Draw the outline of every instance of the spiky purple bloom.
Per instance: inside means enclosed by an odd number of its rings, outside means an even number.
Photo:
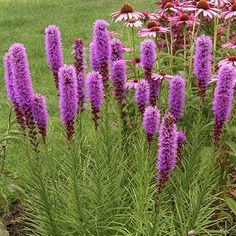
[[[110,48],[111,52],[110,53],[110,57],[111,63],[114,63],[115,61],[123,59],[124,48],[122,43],[119,39],[113,38],[115,39],[112,39],[110,43],[111,47]]]
[[[137,85],[136,87],[135,94],[135,99],[141,113],[142,115],[145,111],[145,108],[148,103],[150,95],[149,85],[147,81],[145,80],[140,80]]]
[[[95,71],[99,71],[100,66],[98,60],[96,50],[95,44],[96,43],[92,42],[89,44],[90,54],[90,64],[91,68]]]
[[[204,96],[209,81],[211,77],[211,73],[212,49],[212,41],[210,37],[205,35],[202,35],[197,38],[194,59],[194,73],[197,79],[197,83],[199,88],[200,96]]]
[[[25,128],[25,119],[23,114],[17,102],[17,98],[16,95],[14,78],[12,70],[11,59],[11,54],[8,52],[7,52],[4,57],[4,74],[5,84],[7,95],[12,104],[13,104],[16,115],[16,119],[18,124],[19,124],[24,131]]]
[[[65,65],[59,69],[59,92],[60,96],[59,100],[59,104],[61,116],[62,121],[66,127],[67,131],[67,136],[68,140],[71,140],[73,136],[74,132],[74,120],[77,112],[78,104],[78,98],[76,71],[74,67],[74,66],[69,65]]]
[[[93,40],[95,45],[95,49],[99,66],[99,73],[101,74],[103,82],[105,83],[109,78],[108,71],[109,55],[110,49],[109,36],[108,25],[107,21],[99,19],[95,21],[93,28]]]
[[[141,64],[144,69],[145,80],[146,78],[148,81],[151,80],[152,73],[152,69],[155,63],[156,57],[156,53],[155,51],[156,47],[154,41],[149,39],[145,39],[141,44],[140,54]]]
[[[156,106],[156,104],[160,91],[161,85],[161,81],[160,79],[156,79],[156,80],[152,78],[151,79],[150,81],[149,79],[150,95],[150,103],[152,106]]]
[[[64,62],[63,61],[63,57],[62,46],[61,35],[60,31],[58,27],[54,25],[49,25],[49,26],[45,28],[45,40],[46,56],[48,64],[50,67],[53,73],[54,78],[57,89],[58,89],[58,74],[59,68],[63,66]]]
[[[236,73],[235,68],[229,65],[224,65],[219,69],[217,79],[217,84],[215,90],[213,103],[214,125],[214,136],[215,144],[218,145],[223,128],[224,123],[228,120],[231,112],[233,100],[234,86],[234,82],[236,75]]]
[[[176,162],[177,152],[177,130],[175,122],[175,118],[169,113],[163,117],[162,122],[160,128],[159,144],[158,159],[157,163],[158,177],[157,176],[158,186],[157,190],[158,194],[159,194],[161,190],[164,186],[170,175],[171,171],[174,167]]]
[[[85,52],[83,39],[78,39],[73,42],[73,49],[72,53],[74,57],[75,60],[74,65],[76,70],[77,78],[77,85],[78,99],[79,103],[78,106],[81,111],[83,111],[84,107],[85,91],[84,92],[85,82]]]
[[[46,129],[48,122],[48,113],[46,104],[46,100],[44,96],[39,94],[35,94],[33,99],[32,112],[34,120],[38,126],[39,132],[42,136],[44,143],[47,133],[46,134]]]
[[[91,103],[92,108],[93,120],[95,124],[95,129],[97,129],[98,125],[98,120],[100,117],[98,113],[99,113],[103,102],[103,86],[102,79],[101,75],[97,72],[92,72],[88,74],[86,82],[87,88],[87,94],[89,99]]]
[[[186,138],[186,137],[185,133],[182,131],[177,131],[177,145],[178,155],[180,153],[185,142]]]
[[[176,120],[179,120],[183,114],[185,101],[185,80],[180,76],[174,76],[172,80],[170,81],[169,94],[168,99],[169,109],[170,113],[174,116]]]
[[[157,132],[159,126],[160,120],[160,113],[158,109],[154,107],[150,106],[146,108],[143,117],[143,127],[145,131],[148,143],[149,142],[151,142],[154,138]]]

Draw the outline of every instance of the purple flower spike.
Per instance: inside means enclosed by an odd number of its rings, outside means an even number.
[[[212,41],[210,37],[208,36],[202,35],[197,38],[195,51],[194,60],[194,73],[197,78],[197,82],[201,96],[204,96],[205,94],[208,83],[211,77],[211,73],[212,49]]]
[[[60,96],[59,103],[62,122],[65,124],[67,131],[67,137],[69,141],[72,139],[74,132],[74,121],[77,111],[78,105],[77,86],[76,71],[74,67],[70,65],[69,66],[65,65],[59,69],[59,92]]]
[[[23,114],[17,102],[17,98],[15,88],[15,83],[12,70],[11,59],[11,55],[9,52],[5,54],[4,59],[4,74],[5,84],[7,95],[9,99],[13,105],[15,110],[17,123],[18,123],[24,131],[25,128],[25,119]]]
[[[154,138],[157,132],[159,126],[160,120],[160,113],[158,109],[150,106],[146,108],[143,117],[143,127],[145,131],[147,137],[147,141],[150,143]]]
[[[112,67],[111,70],[111,78],[113,82],[114,89],[115,95],[117,99],[119,104],[122,105],[124,97],[125,97],[124,91],[125,91],[126,73],[126,68],[124,60],[119,60],[114,62]]]
[[[236,72],[234,67],[228,65],[224,65],[219,69],[218,74],[217,84],[215,90],[213,104],[213,111],[215,123],[214,124],[214,137],[215,145],[217,146],[220,140],[220,137],[222,133],[224,124],[229,118],[231,112],[233,100],[234,86],[234,80],[236,76]]]
[[[155,50],[156,48],[155,44],[153,40],[147,39],[148,40],[144,40],[141,44],[140,54],[141,56],[141,64],[144,69],[144,75],[146,80],[150,81],[152,76],[152,69],[155,63],[156,58],[156,54]]]
[[[98,60],[96,51],[96,47],[94,46],[96,46],[94,42],[92,42],[89,44],[90,52],[90,64],[91,68],[95,71],[99,71],[100,66]]]
[[[78,106],[81,111],[83,111],[84,107],[85,91],[84,93],[85,81],[85,52],[83,39],[78,39],[73,42],[73,49],[72,54],[74,55],[75,61],[74,63],[76,71],[77,77],[77,81],[78,89],[77,87],[78,93],[78,98],[79,102]]]
[[[107,80],[109,79],[108,70],[109,55],[110,49],[109,37],[108,24],[105,20],[96,20],[93,27],[93,40],[95,44],[95,49],[99,66],[99,73],[101,74],[103,82],[106,83]]]
[[[160,127],[159,146],[158,157],[157,165],[158,175],[157,179],[158,183],[158,189],[157,187],[158,196],[160,193],[162,188],[164,187],[165,183],[169,178],[171,171],[174,167],[176,162],[177,152],[177,130],[175,122],[175,118],[169,113],[164,116],[162,123]]]
[[[146,80],[143,80],[139,81],[136,87],[135,94],[135,99],[141,113],[142,115],[145,111],[145,108],[148,103],[150,95],[149,85],[147,81]]]
[[[154,80],[153,77],[150,81],[149,79],[150,95],[150,102],[151,106],[156,106],[156,103],[160,92],[161,84],[161,80],[159,79]]]
[[[61,35],[60,31],[58,27],[54,25],[50,25],[46,28],[45,29],[45,40],[46,56],[48,64],[50,67],[53,73],[54,78],[57,89],[58,89],[58,74],[59,68],[63,66],[63,55],[62,48]]]
[[[114,63],[115,61],[123,59],[124,48],[122,42],[118,39],[115,38],[111,40],[110,45],[111,43],[111,49],[110,47],[111,52],[110,53],[110,57],[111,63]]]
[[[176,120],[179,120],[183,114],[185,101],[185,81],[182,77],[178,76],[174,76],[174,77],[170,82],[170,86],[168,100],[170,113],[174,116]]]
[[[48,113],[46,103],[46,101],[45,97],[39,94],[35,94],[34,97],[33,101],[32,110],[34,120],[36,123],[39,129],[39,133],[43,136],[42,137],[45,144],[45,140],[47,133],[46,134],[46,129],[48,122]]]
[[[92,73],[88,74],[86,83],[87,87],[87,94],[89,99],[91,103],[93,116],[93,120],[95,124],[95,128],[97,131],[98,124],[98,120],[100,117],[98,113],[100,112],[103,101],[103,86],[102,79],[101,75],[97,72],[90,72]]]

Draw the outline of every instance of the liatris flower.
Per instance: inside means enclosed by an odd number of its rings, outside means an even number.
[[[111,63],[115,62],[115,61],[123,59],[124,47],[122,43],[119,39],[113,38],[115,39],[112,39],[110,43],[111,47],[110,48],[111,52],[110,53],[110,57]]]
[[[7,52],[4,57],[4,74],[5,84],[7,95],[12,104],[13,104],[16,115],[16,119],[18,124],[19,124],[24,131],[25,128],[25,119],[23,114],[21,111],[17,102],[14,80],[12,69],[11,60],[11,56],[9,52]]]
[[[148,143],[150,143],[154,138],[157,132],[159,126],[160,120],[160,113],[158,109],[150,106],[146,108],[143,117],[143,127],[145,131]]]
[[[67,137],[69,141],[72,139],[74,132],[74,119],[76,115],[78,106],[78,98],[77,93],[78,95],[77,86],[76,71],[74,67],[69,65],[69,66],[65,65],[59,69],[58,76],[59,74],[59,93],[60,97],[59,102],[61,117],[62,121],[66,127],[67,131]]]
[[[178,121],[181,117],[183,113],[185,100],[185,81],[182,77],[178,76],[174,76],[174,77],[170,82],[169,94],[168,99],[169,108],[170,112],[174,117]]]
[[[133,18],[137,20],[139,19],[143,19],[144,17],[145,16],[141,13],[135,11],[133,7],[133,6],[128,3],[125,3],[120,10],[111,14],[111,17],[117,20],[115,22],[119,21],[124,20],[132,19]]]
[[[63,66],[63,57],[62,48],[61,35],[60,31],[58,27],[54,25],[49,25],[45,30],[45,44],[47,61],[53,73],[54,78],[56,87],[58,90],[58,74],[59,68]]]
[[[124,92],[125,88],[126,76],[126,69],[124,60],[119,60],[114,62],[112,67],[111,70],[111,78],[113,82],[114,89],[115,95],[117,99],[120,106],[122,106],[123,100],[125,96]]]
[[[186,136],[184,132],[182,131],[177,131],[177,150],[178,156],[181,152],[181,151],[186,139]]]
[[[97,72],[90,72],[92,73],[88,74],[86,83],[87,87],[87,94],[89,99],[91,103],[93,116],[93,120],[95,125],[95,129],[97,130],[98,124],[98,120],[100,117],[98,113],[100,112],[103,101],[103,85],[101,75]]]
[[[194,73],[197,78],[197,83],[200,91],[200,95],[203,97],[205,94],[208,83],[211,77],[211,65],[212,55],[211,57],[212,49],[212,41],[210,37],[203,35],[202,35],[197,38],[194,59]]]
[[[89,45],[90,51],[90,64],[91,68],[95,71],[99,71],[99,66],[100,68],[99,64],[96,51],[95,43],[93,42],[92,41]]]
[[[82,112],[84,109],[84,104],[85,94],[84,90],[85,84],[85,50],[83,46],[84,44],[83,39],[78,39],[73,42],[73,49],[72,53],[74,56],[75,60],[74,65],[76,70],[77,78],[77,84],[78,100],[79,104],[78,105],[78,110],[79,108]]]
[[[150,105],[152,106],[156,106],[156,102],[158,98],[160,92],[161,84],[161,80],[159,79],[153,79],[153,78],[149,81],[150,95]]]
[[[106,83],[106,82],[109,78],[108,71],[108,64],[110,48],[109,40],[108,23],[104,20],[96,20],[94,24],[93,31],[93,37],[95,45],[95,51],[97,55],[97,58],[99,66],[99,73],[101,74],[103,82]]]
[[[164,187],[165,183],[169,178],[172,169],[174,168],[176,160],[177,154],[177,131],[175,123],[175,118],[169,113],[164,116],[160,128],[159,145],[158,158],[157,165],[158,175],[157,179],[158,183],[157,192],[159,196],[160,193],[162,188]]]
[[[219,143],[221,135],[223,130],[223,126],[224,124],[229,118],[232,107],[233,98],[234,86],[235,81],[234,81],[236,74],[235,68],[232,68],[234,67],[228,65],[224,65],[219,69],[218,73],[217,84],[215,90],[213,103],[214,125],[214,139],[216,147]]]
[[[135,99],[141,113],[143,115],[145,111],[145,108],[148,103],[150,94],[149,85],[147,81],[145,80],[140,80],[137,84],[135,92]]]
[[[45,140],[47,133],[46,134],[46,129],[48,122],[48,113],[46,104],[46,100],[45,97],[39,94],[35,94],[34,97],[32,107],[32,112],[34,120],[38,126],[39,132],[42,136],[42,137],[45,144]]]

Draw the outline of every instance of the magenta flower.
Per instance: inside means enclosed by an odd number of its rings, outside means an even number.
[[[140,56],[141,54],[140,60],[141,58],[141,65],[145,68],[150,69],[154,66],[156,58],[155,47],[156,49],[155,42],[152,40],[146,39],[141,43]],[[149,78],[151,77],[147,78],[145,79],[151,79]]]
[[[76,70],[77,78],[77,85],[78,99],[79,105],[78,103],[78,107],[82,112],[84,109],[84,104],[85,94],[84,90],[85,84],[85,72],[86,74],[85,67],[85,52],[83,39],[78,39],[73,42],[73,49],[72,53],[74,56],[75,60],[74,65]]]
[[[226,65],[235,66],[236,68],[236,56],[230,55],[232,56],[228,56],[227,58],[220,61],[219,60],[218,66],[220,67]]]
[[[131,19],[133,18],[137,20],[139,19],[143,19],[144,17],[145,16],[141,13],[135,11],[133,7],[133,6],[128,3],[125,3],[120,10],[111,14],[111,18],[116,19],[116,21],[114,22],[125,20]]]
[[[133,18],[124,23],[124,26],[127,27],[132,27],[130,28],[136,27],[137,28],[142,26],[142,22]]]
[[[98,120],[100,117],[98,113],[100,112],[102,106],[103,100],[103,85],[101,75],[97,72],[92,72],[88,74],[86,83],[87,87],[87,94],[89,99],[91,103],[92,108],[93,120],[95,124],[95,128],[97,131],[98,124]]]
[[[106,83],[106,82],[109,78],[108,71],[108,64],[110,48],[109,37],[108,27],[108,23],[104,20],[96,20],[93,27],[93,40],[95,45],[94,46],[95,52],[97,56],[97,60],[99,65],[99,73],[101,74],[103,82]]]
[[[217,84],[215,90],[213,103],[214,125],[214,137],[215,145],[217,146],[220,140],[221,134],[223,130],[223,126],[224,124],[229,118],[231,112],[233,99],[234,88],[236,72],[234,67],[228,65],[224,65],[219,69],[218,73]]]
[[[149,106],[149,107],[146,108],[144,113],[143,116],[143,127],[145,131],[148,143],[150,143],[154,138],[157,132],[160,122],[160,112],[157,108]]]
[[[95,44],[96,43],[92,42],[89,44],[90,52],[90,64],[91,68],[95,71],[99,71],[100,66],[98,60],[96,50]]]
[[[164,186],[166,181],[169,179],[171,171],[174,167],[176,162],[177,152],[177,131],[175,123],[175,119],[172,115],[168,113],[163,117],[162,122],[160,128],[159,145],[157,166],[158,174],[157,180],[158,182],[157,193],[160,194],[161,190]]]
[[[199,23],[199,20],[194,18],[196,17],[192,14],[185,13],[181,13],[177,16],[171,18],[173,27],[180,26],[186,26],[191,29],[192,29],[192,28],[194,24],[195,23],[198,27]]]
[[[67,137],[69,141],[73,138],[74,130],[74,120],[77,112],[78,106],[78,97],[76,71],[74,67],[70,65],[69,66],[65,65],[59,69],[59,92],[60,96],[59,100],[59,104],[61,116],[61,119],[65,126],[67,131]]]
[[[236,3],[234,0],[231,5],[229,10],[222,12],[221,15],[225,20],[231,19],[236,17]]]
[[[152,106],[156,106],[156,103],[160,92],[161,84],[161,80],[159,79],[155,79],[154,81],[153,77],[149,82],[150,94],[150,105]]]
[[[164,80],[169,81],[174,77],[171,75],[166,74],[166,72],[162,71],[158,72],[160,73],[152,73],[152,79],[155,80]]]
[[[47,133],[46,134],[46,129],[48,122],[48,113],[46,104],[46,100],[45,97],[39,94],[35,94],[33,100],[32,108],[32,112],[34,120],[38,127],[39,131],[39,132],[42,136],[44,142],[45,144],[45,140]]]
[[[132,80],[127,80],[125,84],[125,88],[129,90],[133,89],[131,88],[136,88],[138,84],[139,80],[140,79],[134,79]]]
[[[197,78],[197,82],[200,92],[200,96],[204,96],[209,81],[211,77],[211,68],[212,54],[211,56],[212,50],[212,41],[210,37],[203,35],[202,35],[197,38],[195,51],[194,60],[194,73]]]
[[[124,47],[122,43],[119,39],[113,38],[115,39],[112,39],[110,43],[111,46],[110,51],[111,49],[110,56],[111,63],[115,62],[115,61],[123,59]]]
[[[170,82],[169,94],[168,98],[169,110],[176,120],[176,121],[180,119],[182,115],[184,110],[185,98],[185,80],[180,76],[174,76],[174,77]]]
[[[145,80],[140,80],[137,84],[135,92],[135,99],[139,109],[142,115],[145,111],[145,108],[148,103],[150,95],[149,85],[147,81]]]
[[[234,42],[229,42],[222,45],[221,47],[224,48],[236,49],[236,41]]]
[[[63,66],[63,55],[62,48],[61,35],[60,31],[58,27],[54,25],[50,25],[46,28],[45,29],[45,40],[46,56],[48,64],[50,67],[53,73],[54,78],[57,89],[58,89],[58,72],[60,67]]]

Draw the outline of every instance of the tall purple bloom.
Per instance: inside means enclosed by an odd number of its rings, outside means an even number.
[[[54,78],[57,89],[58,89],[58,74],[59,68],[63,66],[63,55],[62,48],[61,35],[60,31],[58,27],[54,25],[49,25],[49,26],[45,28],[45,40],[46,56],[48,64],[50,67],[53,73]]]
[[[235,68],[229,65],[224,65],[219,69],[218,74],[217,84],[215,90],[213,103],[214,125],[214,137],[215,145],[218,145],[223,128],[224,123],[228,120],[231,112],[233,100],[234,86],[234,80],[236,76],[236,73]]]
[[[100,68],[97,56],[95,44],[96,43],[92,42],[89,44],[90,54],[90,64],[91,68],[95,71],[99,71],[99,67]]]
[[[59,69],[59,91],[60,97],[59,102],[61,117],[62,121],[66,127],[67,131],[67,136],[68,140],[71,140],[73,136],[74,132],[74,121],[77,111],[78,105],[77,86],[76,71],[74,67],[70,65],[65,65]]]
[[[77,85],[78,99],[79,103],[78,106],[81,111],[83,111],[84,107],[85,91],[84,93],[85,81],[85,52],[83,39],[78,39],[73,42],[73,49],[72,53],[74,57],[75,60],[74,65],[76,70],[77,78]]]
[[[35,94],[33,100],[32,111],[34,120],[36,123],[39,129],[39,133],[43,136],[42,137],[45,144],[45,140],[47,133],[46,134],[46,129],[48,122],[48,113],[46,104],[46,100],[44,96],[39,94]]]
[[[16,115],[16,119],[18,124],[19,124],[24,131],[25,128],[25,119],[23,114],[17,102],[16,92],[15,89],[15,85],[12,68],[11,61],[11,54],[8,52],[7,52],[4,57],[4,74],[5,84],[7,95],[12,104],[13,104]]]
[[[182,77],[178,76],[174,76],[172,80],[170,82],[169,94],[168,99],[169,109],[170,113],[174,116],[176,120],[179,120],[183,114],[185,101],[185,81]]]
[[[114,63],[115,61],[123,59],[124,48],[122,43],[119,39],[113,38],[115,39],[112,39],[110,43],[111,44],[110,51],[111,49],[110,56],[111,63]]]
[[[109,36],[108,27],[108,23],[104,20],[96,20],[93,27],[93,38],[95,50],[97,56],[97,60],[99,65],[99,73],[101,74],[103,82],[106,83],[107,80],[109,79],[108,70],[109,55],[110,49]]]
[[[150,143],[154,138],[157,132],[159,126],[160,120],[160,113],[158,109],[154,107],[150,106],[146,108],[143,117],[143,127],[145,131],[148,143]]]
[[[150,103],[152,106],[156,106],[156,102],[158,98],[160,92],[161,84],[161,80],[159,79],[155,79],[151,78],[153,79],[149,80],[150,94]]]
[[[195,51],[194,60],[194,73],[197,78],[197,82],[201,96],[204,96],[209,81],[211,77],[211,73],[212,47],[212,41],[210,37],[205,35],[202,35],[197,38]]]
[[[98,113],[100,112],[103,101],[103,86],[102,79],[101,75],[97,72],[92,72],[88,74],[86,83],[87,87],[87,94],[89,99],[91,103],[92,108],[93,120],[95,124],[95,129],[97,129],[98,125],[98,120],[100,117]]]
[[[164,186],[170,175],[172,169],[174,168],[176,160],[177,154],[177,130],[175,122],[175,118],[169,113],[163,117],[162,123],[160,127],[159,145],[158,158],[157,165],[158,175],[157,179],[158,183],[158,186],[157,191],[159,195],[161,191],[161,190]]]
[[[146,80],[143,80],[139,81],[136,87],[135,94],[135,99],[141,113],[142,115],[145,112],[145,108],[148,103],[150,94],[149,85],[147,81]]]

